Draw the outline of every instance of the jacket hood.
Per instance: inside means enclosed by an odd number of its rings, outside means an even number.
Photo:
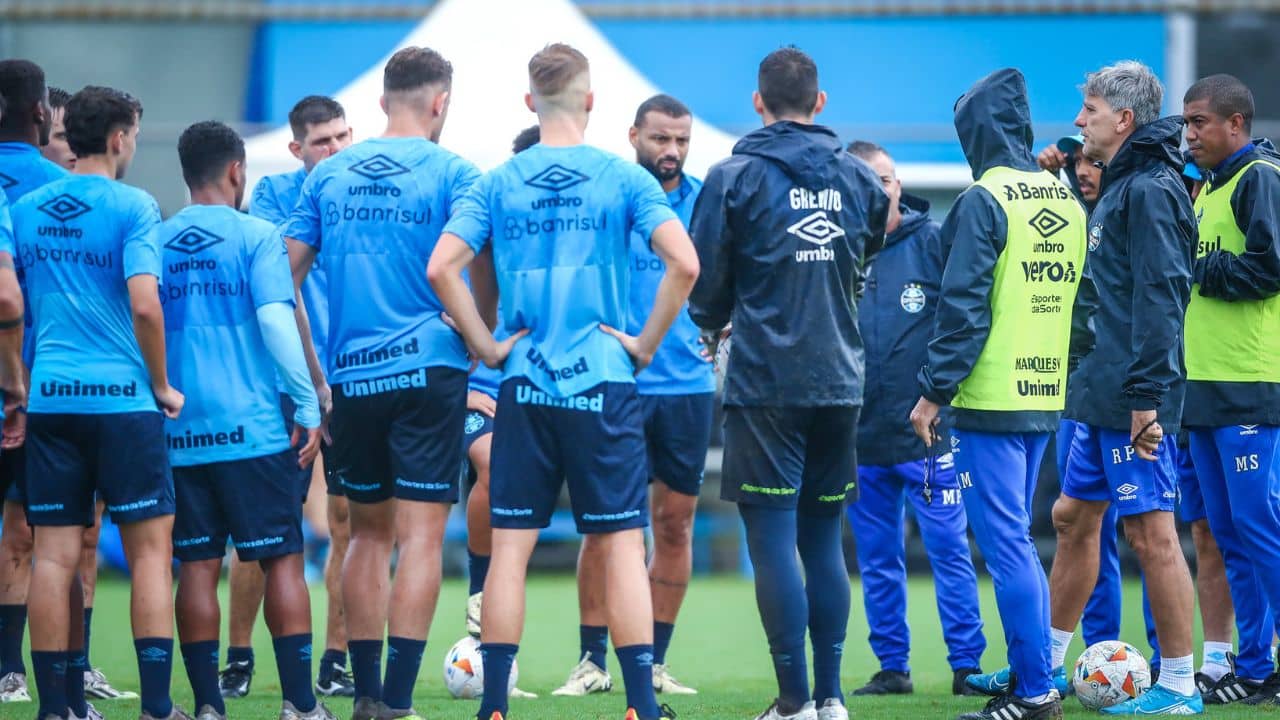
[[[733,149],[733,155],[750,155],[764,158],[781,168],[786,175],[802,187],[817,188],[824,185],[835,172],[835,168],[846,154],[834,132],[824,126],[804,124],[788,121],[780,121],[750,133],[739,140]]]
[[[885,243],[886,247],[910,237],[922,227],[928,224],[931,220],[929,213],[930,204],[926,199],[904,193],[900,197],[899,208],[901,215],[901,221],[897,229],[886,235]]]
[[[993,73],[980,80],[958,99],[954,108],[954,122],[960,143],[976,180],[991,168],[1001,166],[1030,171],[1038,170],[1032,149],[1034,141],[1025,81],[1021,71],[1008,68]]]
[[[1103,173],[1107,176],[1124,175],[1153,161],[1167,165],[1180,175],[1185,164],[1180,149],[1185,121],[1181,116],[1168,116],[1139,127],[1124,143]]]

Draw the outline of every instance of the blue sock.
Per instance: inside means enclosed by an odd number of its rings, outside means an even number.
[[[746,532],[749,555],[754,568],[757,605],[768,640],[779,689],[778,699],[781,714],[795,714],[810,698],[805,643],[805,637],[809,614],[807,597],[799,565],[796,560],[797,538],[795,510],[738,504]]]
[[[84,673],[90,669],[86,654],[83,650],[72,650],[67,652],[66,672],[64,681],[67,704],[70,711],[77,717],[87,717],[88,712],[84,684]]]
[[[655,621],[653,627],[654,649],[654,664],[662,665],[666,663],[666,655],[674,630],[674,624]]]
[[[387,640],[387,661],[382,698],[385,705],[394,710],[408,709],[412,707],[412,693],[420,668],[426,641],[390,635]]]
[[[141,703],[141,708],[155,718],[167,718],[171,713],[173,708],[170,693],[173,642],[173,638],[141,638],[134,641],[139,671]]]
[[[488,571],[491,557],[488,555],[478,555],[468,550],[469,584],[469,596],[483,591],[484,586]]]
[[[254,651],[252,647],[237,647],[233,646],[228,648],[227,659],[227,663],[247,663],[250,669],[254,668],[255,662]]]
[[[207,705],[212,707],[220,714],[225,715],[226,711],[219,687],[219,641],[213,640],[204,642],[183,643],[180,648],[187,674],[194,696],[194,705],[193,710],[198,711]]]
[[[311,683],[312,651],[312,634],[306,633],[272,639],[281,686],[283,699],[293,704],[295,708],[304,713],[314,710],[316,706],[316,700]]]
[[[842,515],[819,516],[800,513],[797,525],[797,542],[801,560],[805,568],[806,592],[809,608],[808,624],[813,651],[814,688],[812,698],[819,706],[830,697],[844,701],[840,680],[841,663],[850,609],[850,588],[842,541]]]
[[[11,672],[25,674],[26,670],[23,661],[23,655],[22,651],[27,615],[26,605],[0,605],[0,676]]]
[[[653,646],[645,644],[614,648],[623,677],[628,708],[635,709],[640,720],[657,720],[660,714],[653,686]]]
[[[493,712],[500,712],[505,717],[508,712],[508,686],[510,674],[518,649],[518,644],[481,643],[480,649],[484,672],[484,692],[477,717],[481,720],[489,720]]]
[[[382,640],[349,640],[348,648],[355,687],[356,698],[369,698],[376,701],[382,698],[381,671]]]
[[[580,649],[579,660],[584,656],[603,670],[607,670],[607,660],[608,630],[607,626],[598,626],[580,625]]]
[[[93,607],[86,607],[84,611],[84,654],[87,660],[90,656],[91,622],[93,611]]]
[[[320,664],[320,676],[326,677],[345,668],[347,661],[347,657],[346,653],[338,650],[327,649],[322,656]]]
[[[31,657],[39,706],[38,717],[43,718],[51,715],[61,718],[67,716],[68,707],[67,702],[65,677],[68,654],[64,651],[33,651]]]

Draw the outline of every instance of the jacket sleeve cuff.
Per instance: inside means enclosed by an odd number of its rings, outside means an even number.
[[[1128,406],[1131,411],[1151,411],[1158,410],[1162,403],[1160,399],[1147,396],[1127,395]]]
[[[920,370],[918,377],[922,397],[940,406],[949,406],[956,391],[941,388],[936,385],[930,372],[927,366]]]

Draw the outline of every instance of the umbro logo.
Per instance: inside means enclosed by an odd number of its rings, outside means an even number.
[[[18,180],[4,173],[0,173],[0,189],[4,189],[6,190],[15,186],[18,184]]]
[[[371,180],[375,181],[401,174],[408,173],[409,169],[382,154],[377,154],[351,165],[348,169],[353,172]]]
[[[148,647],[139,652],[139,657],[142,662],[164,662],[168,660],[170,653],[163,649],[155,647]]]
[[[1240,425],[1240,436],[1252,436],[1258,434],[1258,424],[1253,424],[1251,425]]]
[[[524,182],[527,186],[555,192],[560,192],[589,180],[589,176],[558,164],[552,164]]]
[[[829,219],[825,210],[817,210],[794,224],[787,228],[788,232],[808,242],[821,246],[827,245],[834,239],[845,236],[845,231],[838,225]]]
[[[1125,483],[1116,488],[1117,492],[1124,496],[1128,496],[1133,494],[1140,488],[1132,483]]]
[[[1029,221],[1029,225],[1039,233],[1042,238],[1048,238],[1067,227],[1068,221],[1057,214],[1046,208],[1041,208]]]
[[[64,193],[57,196],[40,205],[38,209],[58,221],[66,222],[82,215],[92,210],[91,206],[72,196]]]
[[[165,244],[165,248],[190,255],[196,254],[223,242],[224,238],[195,225],[187,227]]]

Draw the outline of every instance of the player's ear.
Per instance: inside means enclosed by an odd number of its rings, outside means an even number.
[[[381,95],[379,99],[379,105],[384,114],[387,113],[388,109],[387,99],[385,95]]]
[[[752,104],[755,112],[763,117],[767,111],[762,98],[758,91],[753,91],[752,96]]]
[[[532,93],[525,93],[524,98],[526,107],[532,112],[536,113],[537,112]]]
[[[238,190],[244,187],[246,180],[246,169],[244,160],[236,160],[229,164],[228,169],[228,178],[233,188]]]
[[[446,111],[451,93],[447,89],[436,94],[432,102],[432,113],[433,117],[441,117]]]
[[[633,149],[638,149],[639,129],[633,125],[629,130],[628,135],[629,141]]]
[[[586,94],[585,111],[589,113],[593,110],[594,102],[594,92],[589,90]]]
[[[302,160],[302,144],[295,140],[291,140],[288,145],[290,153],[297,159]]]
[[[817,116],[824,109],[827,99],[827,95],[825,91],[819,90],[818,92],[816,102],[812,114]]]

